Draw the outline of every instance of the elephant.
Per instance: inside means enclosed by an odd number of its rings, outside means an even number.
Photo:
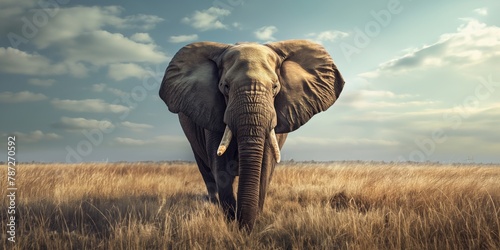
[[[338,98],[344,86],[344,80],[329,54],[322,45],[306,40],[287,40],[263,44],[246,42],[233,44],[226,44],[215,42],[194,42],[183,47],[174,55],[165,72],[159,92],[169,111],[177,114],[184,133],[191,146],[198,167],[207,188],[209,200],[219,203],[228,219],[237,221],[239,228],[251,231],[259,214],[263,209],[267,188],[271,180],[276,163],[280,162],[280,152],[288,134],[306,123],[312,116],[329,108]],[[236,200],[233,189],[234,178],[239,175]]]

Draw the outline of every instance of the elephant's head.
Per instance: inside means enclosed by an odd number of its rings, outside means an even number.
[[[200,126],[213,131],[225,132],[218,154],[223,154],[233,134],[238,145],[240,178],[238,187],[237,216],[240,225],[252,228],[258,209],[260,171],[264,149],[268,144],[273,150],[274,156],[279,162],[279,150],[274,133],[287,133],[295,130],[305,123],[315,114],[325,110],[337,100],[344,86],[343,78],[329,55],[322,46],[305,40],[291,40],[266,44],[246,43],[231,45],[212,42],[199,42],[190,44],[182,48],[174,57],[167,68],[159,94],[171,112],[184,114]]]

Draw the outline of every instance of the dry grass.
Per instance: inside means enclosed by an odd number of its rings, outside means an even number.
[[[0,210],[2,242],[0,248],[37,249],[311,249],[500,249],[500,166],[379,164],[349,163],[315,164],[286,164],[277,168],[269,192],[264,211],[250,236],[238,231],[236,223],[227,223],[218,207],[203,200],[205,191],[200,175],[194,164],[162,164],[130,163],[126,164],[34,165],[22,165],[18,167],[17,180],[18,191],[17,204],[18,221],[16,243],[12,244],[6,240],[7,200],[3,198]],[[1,167],[1,177],[5,178],[5,166]],[[7,193],[4,187],[0,193],[5,198]]]

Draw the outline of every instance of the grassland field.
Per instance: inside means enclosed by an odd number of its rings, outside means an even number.
[[[240,232],[235,222],[227,222],[218,206],[205,201],[206,188],[194,163],[94,163],[72,164],[20,164],[16,170],[16,231],[15,243],[8,240],[9,202],[7,186],[7,165],[1,167],[0,232],[2,236],[1,249],[500,249],[500,165],[456,165],[436,164],[340,162],[324,163],[284,163],[277,167],[268,191],[265,207],[251,233]]]

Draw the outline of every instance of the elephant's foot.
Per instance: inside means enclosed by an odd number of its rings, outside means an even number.
[[[223,208],[226,220],[229,222],[234,221],[235,219],[235,209],[233,207],[229,207],[227,208]]]
[[[220,201],[220,205],[223,210],[223,211],[228,222],[236,220],[235,219],[235,214],[236,202],[234,198],[235,197],[229,196],[231,197],[222,197]]]

